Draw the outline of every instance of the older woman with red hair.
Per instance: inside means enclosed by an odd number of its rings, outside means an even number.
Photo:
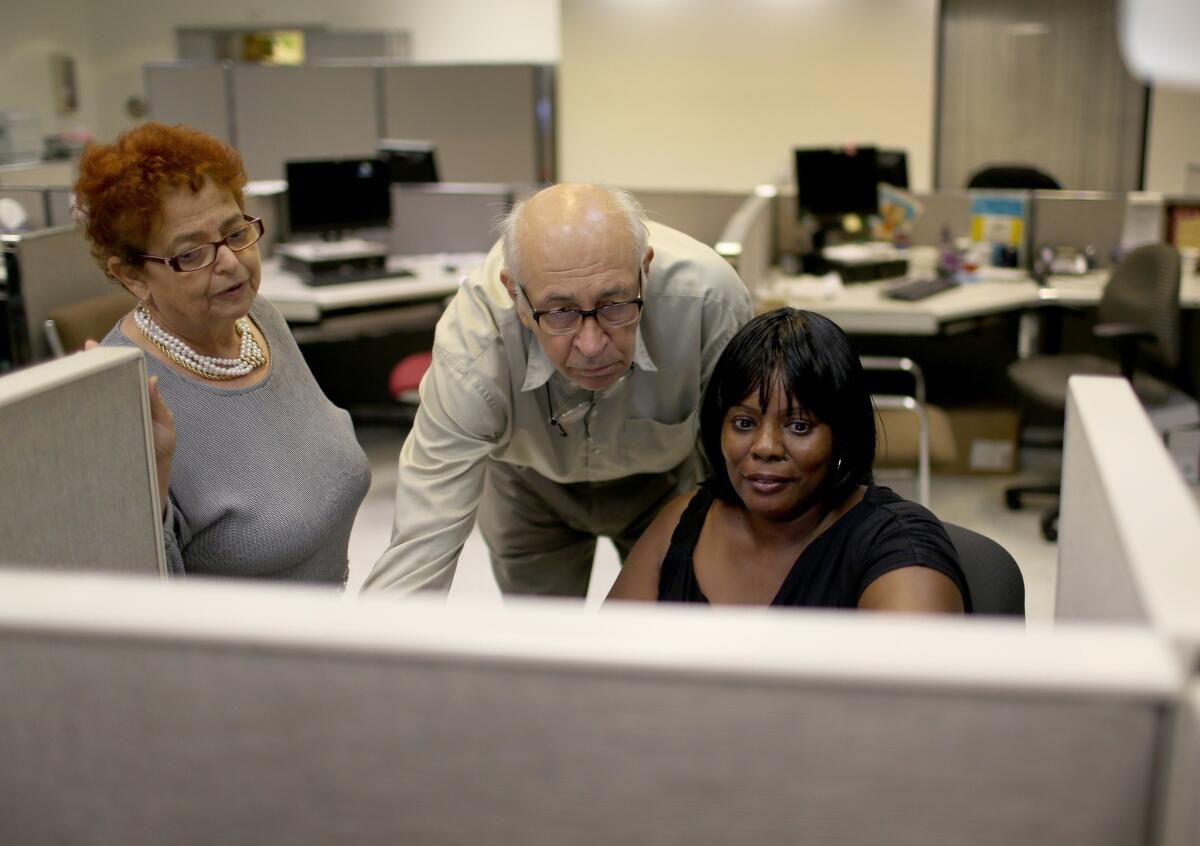
[[[81,161],[76,197],[94,256],[106,273],[136,297],[139,304],[109,332],[102,344],[142,348],[150,370],[158,472],[168,558],[173,573],[255,577],[341,584],[346,580],[348,535],[369,483],[369,467],[346,412],[333,406],[317,385],[279,312],[257,295],[261,270],[258,242],[264,231],[262,220],[245,215],[242,187],[247,180],[238,152],[213,137],[185,127],[148,123],[123,133],[114,144],[89,146]]]

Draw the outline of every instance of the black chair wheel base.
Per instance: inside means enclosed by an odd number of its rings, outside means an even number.
[[[1007,508],[1013,511],[1020,510],[1022,506],[1020,493],[1017,490],[1005,490],[1005,500]]]

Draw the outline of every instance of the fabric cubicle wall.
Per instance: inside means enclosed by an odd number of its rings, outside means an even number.
[[[153,574],[165,572],[161,522],[157,503],[144,359],[140,350],[101,348],[63,358],[0,377],[0,565]]]
[[[0,698],[0,795],[21,797],[0,818],[3,842],[213,843],[246,838],[281,843],[717,843],[936,843],[1149,846],[1163,726],[1182,683],[1162,644],[1141,631],[1038,629],[978,621],[914,620],[868,615],[625,607],[589,615],[573,604],[525,601],[496,610],[409,599],[400,615],[390,600],[346,601],[321,591],[205,583],[0,576],[0,673],[10,694]]]
[[[360,61],[341,61],[292,67],[184,62],[147,64],[144,72],[152,119],[192,125],[233,143],[243,154],[251,180],[282,179],[287,159],[374,156],[377,142],[384,137],[430,140],[437,146],[440,178],[450,182],[537,182],[555,179],[554,68],[529,64],[424,65]]]

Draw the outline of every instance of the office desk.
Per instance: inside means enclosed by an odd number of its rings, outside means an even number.
[[[1094,307],[1101,298],[1110,271],[1100,271],[1078,277],[1052,276],[1046,286],[1039,286],[1027,276],[1004,280],[970,282],[919,301],[909,302],[890,299],[883,293],[892,280],[845,285],[832,298],[770,295],[759,297],[759,309],[766,310],[784,305],[806,308],[825,315],[851,334],[904,335],[936,335],[955,322],[994,315],[1052,306]],[[1200,308],[1200,276],[1189,274],[1181,282],[1181,305],[1185,308]],[[778,283],[796,279],[774,268],[768,276],[768,291],[778,291]]]
[[[306,286],[296,274],[284,270],[278,257],[263,261],[260,295],[276,306],[286,320],[293,324],[319,323],[332,313],[354,310],[375,309],[441,299],[451,295],[457,290],[460,280],[483,262],[484,253],[390,257],[388,261],[388,271],[408,270],[412,275],[320,286]]]

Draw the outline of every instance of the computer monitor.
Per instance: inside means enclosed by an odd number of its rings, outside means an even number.
[[[906,152],[902,150],[885,150],[879,149],[877,153],[877,182],[886,183],[899,188],[905,188],[909,187]]]
[[[874,214],[878,210],[877,187],[877,148],[848,146],[839,148],[795,149],[795,168],[799,214],[810,213],[819,217],[852,214]]]
[[[397,139],[384,139],[379,142],[378,149],[380,158],[387,163],[390,181],[394,183],[431,183],[439,181],[434,142],[428,141]]]
[[[290,161],[285,164],[288,187],[288,208],[291,232],[319,232],[327,235],[345,230],[389,225],[391,216],[391,195],[387,168],[381,159],[369,158]]]

